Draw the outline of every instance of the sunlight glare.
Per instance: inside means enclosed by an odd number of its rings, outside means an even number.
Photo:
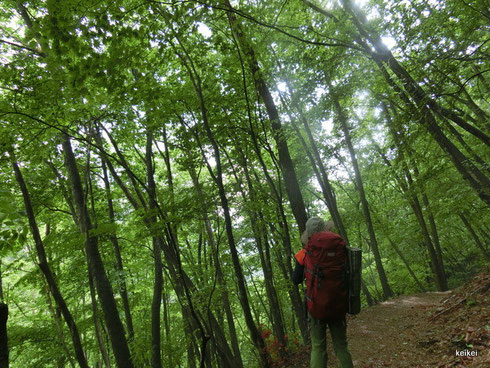
[[[198,31],[204,38],[208,39],[212,34],[212,32],[209,27],[205,24],[201,22],[199,22],[197,23]]]
[[[331,134],[333,129],[334,123],[332,118],[328,118],[327,120],[322,120],[321,123],[322,128],[324,132],[328,135],[330,135]]]
[[[383,43],[387,48],[391,50],[392,48],[396,46],[396,42],[394,38],[390,36],[384,36],[386,37],[381,37]]]
[[[281,92],[286,92],[287,90],[287,86],[285,82],[279,82],[277,85],[277,89]]]
[[[354,3],[360,7],[358,8],[363,8],[367,3],[368,5],[369,0],[354,0]]]

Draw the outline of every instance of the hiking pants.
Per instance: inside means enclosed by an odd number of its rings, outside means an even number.
[[[353,366],[351,355],[348,348],[346,333],[346,323],[345,318],[340,320],[318,320],[309,315],[311,343],[312,348],[311,353],[310,368],[327,368],[326,330],[327,324],[332,338],[335,353],[339,361],[341,368],[352,368]]]

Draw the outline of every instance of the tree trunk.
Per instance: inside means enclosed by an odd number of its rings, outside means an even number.
[[[390,244],[395,251],[398,255],[404,264],[407,270],[411,276],[414,280],[418,287],[421,292],[426,292],[425,288],[419,280],[414,272],[411,268],[408,262],[403,254],[397,245],[388,237],[387,238]]]
[[[62,176],[58,170],[51,161],[47,160],[46,163],[50,168],[53,173],[54,176],[58,182],[59,188],[68,207],[70,211],[72,219],[75,224],[78,224],[79,221],[77,217],[76,211],[74,207],[72,199],[66,187],[65,182],[66,181]]]
[[[395,251],[402,261],[410,275],[414,280],[418,287],[421,292],[426,292],[426,289],[417,277],[415,273],[410,266],[410,265],[407,260],[403,253],[397,245],[392,240],[387,234],[385,231],[385,236],[389,242],[391,246]],[[381,222],[378,217],[378,223],[382,226]],[[374,216],[375,218],[376,220],[376,216]]]
[[[337,115],[342,128],[347,146],[350,154],[355,176],[356,187],[359,193],[362,208],[369,236],[371,246],[375,261],[376,267],[383,291],[383,296],[385,300],[393,296],[393,293],[387,279],[382,262],[377,240],[375,234],[368,203],[366,197],[362,179],[359,167],[347,124],[347,119],[339,102],[336,96],[332,92],[331,96],[336,109]]]
[[[269,246],[267,240],[267,230],[264,224],[263,213],[259,210],[255,211],[251,210],[247,203],[258,203],[258,199],[255,192],[249,172],[247,163],[247,159],[240,147],[236,144],[236,150],[240,153],[241,157],[240,167],[243,168],[248,188],[249,200],[243,189],[241,181],[231,160],[224,149],[223,150],[227,157],[231,166],[243,200],[250,223],[257,248],[263,272],[266,291],[274,334],[281,344],[280,355],[284,354],[284,349],[287,345],[285,335],[285,330],[278,297],[273,281],[273,277],[272,266],[270,262],[270,255],[267,257]]]
[[[250,334],[252,342],[256,349],[259,355],[259,366],[264,367],[269,367],[269,359],[265,347],[265,342],[256,325],[252,316],[248,298],[245,280],[238,253],[233,233],[233,229],[229,206],[223,182],[222,170],[220,152],[217,143],[211,130],[208,118],[207,110],[202,90],[201,80],[199,75],[196,70],[183,45],[181,44],[186,56],[180,56],[183,63],[188,71],[200,104],[201,116],[205,131],[213,150],[213,155],[216,162],[216,174],[212,169],[203,151],[202,153],[204,161],[213,180],[217,186],[221,205],[225,221],[225,228],[232,261],[237,281],[239,298],[246,324]],[[197,140],[200,137],[196,136]]]
[[[325,187],[324,194],[325,199],[327,202],[327,206],[334,222],[339,231],[340,234],[347,244],[349,244],[347,231],[343,223],[342,218],[339,212],[334,192],[329,180],[326,169],[324,165],[311,131],[311,130],[302,110],[301,106],[298,105],[298,110],[300,114],[301,120],[306,132],[315,158],[320,172],[323,185]]]
[[[82,345],[78,329],[72,315],[67,306],[65,300],[61,294],[53,274],[48,264],[45,250],[32,206],[30,196],[22,174],[14,157],[13,151],[10,151],[12,166],[14,170],[17,181],[21,190],[28,219],[31,231],[34,241],[39,261],[38,265],[45,277],[47,283],[52,294],[56,304],[61,311],[70,332],[74,348],[77,361],[81,368],[89,368]]]
[[[295,107],[298,112],[300,120],[307,135],[311,150],[311,154],[299,130],[294,122],[294,118],[290,115],[291,120],[296,128],[298,134],[306,152],[321,188],[329,212],[342,238],[349,244],[348,235],[339,212],[332,185],[331,184],[327,172],[311,130],[301,105],[296,97],[288,77],[286,78],[286,82],[291,98],[291,104]],[[279,68],[282,68],[279,63]]]
[[[113,246],[114,254],[116,262],[116,267],[120,274],[120,286],[119,291],[122,300],[128,334],[128,340],[131,341],[134,336],[134,331],[128,296],[126,282],[126,278],[124,274],[124,270],[120,248],[119,242],[115,232],[110,234],[110,240]],[[105,161],[102,159],[102,164],[103,178],[107,200],[109,220],[111,224],[115,225],[115,215],[112,194]]]
[[[278,112],[271,94],[260,69],[253,47],[245,36],[241,25],[235,16],[234,12],[229,0],[222,0],[228,10],[227,14],[234,36],[236,37],[249,65],[254,81],[257,90],[262,98],[268,114],[274,138],[278,149],[279,161],[284,179],[284,183],[291,207],[294,216],[298,225],[300,233],[304,232],[307,218],[304,202],[292,161],[286,139],[284,130],[282,127]]]
[[[109,354],[106,347],[102,333],[102,330],[100,325],[98,309],[95,289],[93,276],[89,267],[88,272],[88,276],[90,292],[91,303],[92,309],[92,316],[94,324],[96,338],[98,346],[102,356],[102,359],[106,367],[109,368],[111,367],[110,361]]]
[[[234,269],[236,275],[238,287],[239,297],[245,319],[246,324],[249,330],[251,337],[253,343],[257,349],[260,357],[260,367],[269,367],[268,355],[265,349],[265,343],[253,319],[251,312],[246,289],[245,279],[241,266],[238,253],[235,242],[231,217],[225,189],[223,183],[220,154],[218,147],[205,116],[205,109],[203,103],[201,107],[203,111],[203,119],[207,135],[213,147],[214,153],[214,157],[216,161],[216,176],[212,171],[211,167],[207,166],[218,188],[221,205],[224,215],[226,232]]]
[[[6,303],[0,302],[0,368],[9,368],[9,361],[8,340],[7,328],[8,312],[8,307]]]
[[[0,258],[0,303],[4,301],[3,289],[2,272],[2,263]]]
[[[274,181],[268,172],[268,169],[265,163],[255,134],[250,121],[250,132],[255,153],[261,166],[262,171],[271,190],[274,199],[277,205],[278,222],[284,251],[286,262],[279,264],[283,273],[284,278],[291,283],[288,292],[298,323],[304,345],[309,344],[309,334],[305,306],[301,299],[298,287],[290,282],[291,276],[293,271],[291,261],[293,257],[289,227],[282,200],[282,196],[276,187]],[[256,171],[252,170],[257,181],[260,181]]]
[[[199,200],[205,226],[205,228],[211,248],[212,255],[218,281],[221,290],[220,291],[222,301],[226,316],[231,343],[235,358],[235,366],[239,368],[243,367],[243,364],[239,347],[235,324],[231,308],[231,304],[229,298],[228,289],[222,269],[217,248],[214,234],[212,230],[211,223],[206,208],[207,208],[201,186],[199,182],[195,168],[191,165],[189,172],[194,185],[195,190]]]
[[[275,184],[268,172],[268,169],[263,159],[252,121],[252,117],[250,103],[248,96],[245,70],[244,65],[238,45],[236,45],[242,73],[243,89],[247,108],[250,133],[252,139],[253,147],[262,169],[264,175],[278,206],[278,224],[282,231],[280,231],[283,247],[287,261],[284,265],[280,264],[281,270],[285,279],[290,281],[292,273],[292,267],[291,263],[293,254],[292,253],[291,241],[288,222],[285,213],[282,201],[282,196]],[[299,326],[303,342],[306,345],[309,341],[309,335],[306,314],[306,308],[300,297],[298,286],[290,283],[291,288],[288,288],[288,292]],[[254,176],[257,177],[257,174],[254,170]]]
[[[477,164],[488,172],[490,172],[490,169],[486,168],[486,166],[485,162],[475,151],[470,144],[469,144],[464,140],[463,135],[454,128],[447,120],[448,119],[443,119],[443,121],[451,134],[455,137],[456,141],[459,142],[462,147]]]
[[[153,294],[151,311],[152,351],[152,368],[161,368],[162,364],[161,359],[161,340],[160,317],[162,293],[163,284],[161,252],[160,237],[153,237],[152,241],[154,262],[154,277]]]
[[[67,358],[71,367],[74,368],[76,363],[73,360],[72,354],[65,340],[61,318],[61,312],[58,308],[54,309],[51,299],[51,295],[47,284],[44,279],[43,291],[45,292],[48,307],[50,312],[53,318],[58,337],[58,341],[62,348],[65,355],[60,357],[60,365],[64,366]]]
[[[154,273],[153,296],[151,311],[152,351],[152,368],[162,368],[161,353],[161,338],[160,325],[161,305],[163,281],[162,267],[160,238],[156,234],[152,234],[153,253],[154,263]],[[156,206],[156,184],[154,178],[154,169],[152,152],[153,134],[151,128],[148,128],[147,133],[145,162],[146,161],[148,196],[149,210],[151,215],[148,221],[151,230],[156,233],[157,219],[155,214]]]
[[[420,202],[414,188],[412,176],[405,160],[405,153],[402,144],[402,138],[401,133],[397,131],[389,113],[386,104],[382,103],[383,110],[388,120],[389,128],[398,151],[405,179],[405,180],[395,175],[395,178],[403,192],[407,195],[408,201],[419,224],[424,243],[428,251],[431,263],[431,268],[436,280],[437,287],[439,291],[443,291],[447,290],[447,279],[443,268],[439,260],[439,257],[430,237],[429,233]],[[378,150],[386,164],[391,167],[392,166],[390,162],[382,152],[378,148]]]
[[[164,146],[165,154],[162,154],[165,164],[167,170],[167,174],[168,186],[170,194],[171,199],[170,202],[173,209],[175,205],[175,199],[174,186],[171,167],[170,160],[170,156],[165,125],[163,125],[163,134]],[[171,230],[175,239],[177,239],[177,230],[175,224],[170,224]]]
[[[69,137],[64,133],[62,143],[65,160],[65,165],[70,183],[75,206],[79,220],[80,231],[85,237],[85,244],[89,265],[94,276],[97,293],[99,296],[110,338],[115,358],[119,368],[133,368],[133,364],[122,323],[119,315],[114,297],[113,290],[105,271],[101,256],[98,249],[98,237],[90,234],[92,227],[88,213],[81,181],[75,158],[72,149]]]
[[[163,311],[163,318],[165,335],[166,347],[165,351],[167,356],[167,366],[172,367],[177,365],[173,361],[173,356],[171,340],[170,313],[167,297],[167,294],[165,290],[165,286],[164,284],[162,289]]]
[[[361,289],[366,298],[366,299],[368,306],[372,306],[376,304],[377,304],[377,300],[375,300],[372,296],[363,279],[361,279]]]
[[[472,135],[477,138],[486,145],[490,147],[490,137],[484,133],[484,132],[470,124],[465,121],[455,113],[449,110],[442,107],[434,101],[430,100],[428,104],[437,114],[443,118],[447,118],[464,130]]]
[[[477,235],[467,218],[461,213],[459,213],[459,217],[460,217],[463,223],[471,235],[475,243],[480,250],[487,261],[490,260],[490,255],[486,248]]]
[[[426,209],[426,213],[428,213],[429,224],[431,231],[432,238],[436,253],[439,265],[440,271],[443,275],[446,275],[443,258],[442,250],[439,237],[437,228],[432,210],[431,210],[429,201],[427,195],[423,191],[422,196],[423,203]],[[446,289],[447,287],[447,281],[444,282]],[[415,175],[419,174],[415,168]],[[443,278],[446,279],[446,277]]]

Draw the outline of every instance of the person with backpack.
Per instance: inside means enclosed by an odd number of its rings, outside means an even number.
[[[332,339],[334,350],[340,363],[341,368],[353,368],[352,358],[348,346],[346,332],[346,314],[348,310],[348,292],[346,276],[347,258],[347,253],[345,241],[340,236],[332,231],[334,225],[333,221],[326,222],[319,217],[311,217],[306,224],[306,230],[300,238],[305,247],[295,255],[296,265],[292,277],[293,283],[297,285],[306,280],[306,298],[312,350],[311,351],[310,368],[323,368],[327,367],[326,330],[328,325]]]

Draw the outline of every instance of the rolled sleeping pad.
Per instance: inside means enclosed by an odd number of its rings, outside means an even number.
[[[362,250],[359,248],[347,246],[348,268],[348,314],[356,314],[360,313],[361,307],[360,293],[361,289],[361,272]]]

